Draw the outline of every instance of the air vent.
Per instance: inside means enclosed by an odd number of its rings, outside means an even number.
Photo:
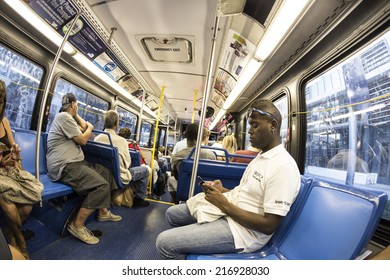
[[[191,63],[193,59],[192,56],[192,44],[189,40],[185,38],[175,37],[167,37],[164,36],[160,37],[146,37],[140,40],[150,60],[157,62],[166,62],[187,63]]]

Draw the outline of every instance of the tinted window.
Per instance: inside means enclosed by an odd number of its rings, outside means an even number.
[[[69,92],[75,94],[78,100],[78,113],[84,120],[89,122],[93,125],[95,130],[103,130],[104,126],[104,113],[108,110],[109,106],[108,102],[86,91],[67,81],[63,79],[58,79],[55,88],[53,97],[51,103],[50,112],[50,116],[48,124],[46,130],[49,131],[51,124],[54,119],[55,115],[59,113],[59,109],[61,108],[62,96]]]
[[[307,137],[306,148],[305,173],[325,177],[352,186],[384,191],[390,195],[389,145],[390,141],[390,83],[390,32],[387,33],[352,56],[306,84],[305,93],[307,108]],[[390,204],[388,204],[384,215],[385,219],[390,220]]]
[[[135,139],[137,121],[137,116],[129,111],[123,108],[118,106],[117,109],[117,111],[119,115],[119,128],[121,128],[126,127],[130,129],[132,133],[131,139]]]
[[[152,125],[148,123],[144,122],[142,122],[141,131],[140,142],[140,146],[147,147],[149,144],[150,134],[151,136]]]
[[[7,97],[6,111],[5,114],[12,128],[17,128],[30,129],[31,127],[33,109],[38,93],[42,93],[43,91],[39,89],[42,79],[44,73],[43,68],[37,65],[2,45],[0,45],[0,79],[4,81],[6,85]]]

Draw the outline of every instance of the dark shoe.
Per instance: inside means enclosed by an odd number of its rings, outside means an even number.
[[[34,231],[27,229],[26,230],[22,230],[22,234],[25,240],[29,240],[35,237],[35,235]]]
[[[147,207],[149,206],[149,202],[146,201],[137,197],[135,197],[133,203],[133,208],[138,208]]]

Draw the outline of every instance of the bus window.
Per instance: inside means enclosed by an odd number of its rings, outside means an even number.
[[[390,32],[387,33],[368,45],[355,54],[306,84],[304,89],[307,107],[307,135],[305,163],[305,173],[320,176],[353,186],[357,186],[369,189],[384,191],[390,194],[390,171],[389,167],[390,137],[390,109],[389,105],[390,97]],[[388,206],[383,218],[390,220],[390,210]]]
[[[44,72],[43,68],[35,64],[4,46],[0,44],[0,79],[4,81],[6,85],[7,97],[6,111],[5,114],[12,128],[16,128],[31,129],[32,115],[35,102],[37,96]]]
[[[150,134],[151,136],[152,125],[146,122],[142,122],[141,129],[140,141],[139,145],[143,147],[147,147],[149,144]]]
[[[78,113],[84,120],[89,122],[93,125],[95,130],[103,130],[104,126],[104,113],[108,110],[109,106],[108,102],[86,91],[67,81],[63,79],[58,79],[55,87],[50,109],[50,116],[46,130],[49,131],[51,124],[54,119],[55,115],[59,113],[59,109],[61,108],[62,100],[62,96],[67,93],[70,92],[74,93],[77,97],[78,101]]]
[[[117,108],[118,115],[119,113],[119,128],[121,128],[126,127],[130,129],[133,135],[137,134],[136,133],[137,116],[134,114],[119,106]],[[135,139],[135,137],[131,137],[131,139]]]
[[[168,146],[172,146],[173,147],[175,143],[175,136],[173,134],[169,134],[168,137]]]
[[[283,97],[274,102],[274,104],[278,109],[280,112],[282,118],[280,134],[281,139],[281,143],[283,144],[285,148],[287,148],[286,146],[288,139],[287,140],[288,134],[288,108],[287,97],[285,94]]]
[[[159,136],[160,134],[158,145],[161,146],[165,146],[165,140],[166,130],[164,129],[159,129]]]

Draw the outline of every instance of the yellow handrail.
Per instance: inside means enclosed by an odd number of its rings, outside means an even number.
[[[148,193],[151,194],[152,190],[153,180],[153,172],[154,160],[156,148],[156,144],[158,131],[158,127],[161,111],[164,95],[165,86],[162,86],[162,88],[160,96],[160,101],[159,103],[157,116],[154,134],[153,148],[152,151],[152,157],[150,167],[151,165],[151,173],[149,179]]]

